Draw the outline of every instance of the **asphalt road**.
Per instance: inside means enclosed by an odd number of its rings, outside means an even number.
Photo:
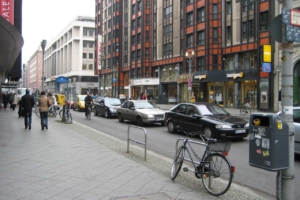
[[[249,158],[249,146],[247,138],[243,140],[233,141],[230,152],[228,157],[232,164],[232,165],[236,166],[236,170],[234,180],[235,183],[265,192],[276,196],[276,177],[277,173],[253,167],[248,164]],[[175,153],[175,146],[176,142],[179,138],[183,138],[186,136],[179,133],[173,134],[168,133],[167,126],[155,125],[146,125],[145,128],[147,135],[147,149],[170,158],[173,158]],[[84,112],[72,111],[73,120],[77,122],[119,138],[123,140],[127,140],[127,133],[130,123],[126,121],[120,124],[117,118],[113,118],[107,119],[101,116],[96,116],[92,115],[92,120],[87,120],[84,115]],[[296,189],[296,188],[300,188],[300,155],[296,155],[295,158],[295,199],[300,199],[300,191]],[[144,142],[144,132],[140,129],[130,128],[130,138],[143,142]],[[204,148],[198,145],[192,147],[198,152],[202,153]],[[192,137],[191,140],[200,141],[199,137]]]

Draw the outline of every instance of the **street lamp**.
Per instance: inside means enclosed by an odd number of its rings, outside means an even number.
[[[191,68],[193,63],[194,55],[195,54],[193,49],[192,52],[186,52],[185,55],[186,59],[189,64],[189,72],[188,87],[188,102],[192,101],[191,100],[192,88],[192,81]]]
[[[42,69],[42,91],[44,91],[44,83],[45,79],[44,72],[44,56],[45,48],[47,41],[46,40],[42,40],[41,45],[41,46],[43,53]]]

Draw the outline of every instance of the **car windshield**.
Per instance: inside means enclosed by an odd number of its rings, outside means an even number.
[[[106,98],[104,99],[106,104],[115,105],[120,105],[121,103],[122,102],[118,99],[108,98]]]
[[[80,101],[84,101],[85,97],[86,96],[79,96]]]
[[[200,106],[199,107],[199,108],[201,112],[202,115],[230,115],[226,110],[218,106],[212,105],[202,105]]]
[[[156,108],[147,101],[140,101],[135,103],[135,108],[138,109],[147,109]]]

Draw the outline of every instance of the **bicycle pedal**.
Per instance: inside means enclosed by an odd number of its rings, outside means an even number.
[[[190,171],[189,170],[188,167],[183,167],[183,171],[186,172]]]

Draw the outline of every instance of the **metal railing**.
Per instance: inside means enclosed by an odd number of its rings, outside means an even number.
[[[147,138],[146,129],[141,127],[130,125],[128,126],[127,137],[127,153],[129,153],[129,141],[132,141],[138,144],[141,144],[145,146],[144,157],[145,162],[146,160],[146,156],[147,142]],[[133,128],[139,129],[143,129],[144,131],[144,137],[145,135],[144,143],[140,141],[133,139],[132,139],[128,136],[130,136],[130,130],[131,126]]]

